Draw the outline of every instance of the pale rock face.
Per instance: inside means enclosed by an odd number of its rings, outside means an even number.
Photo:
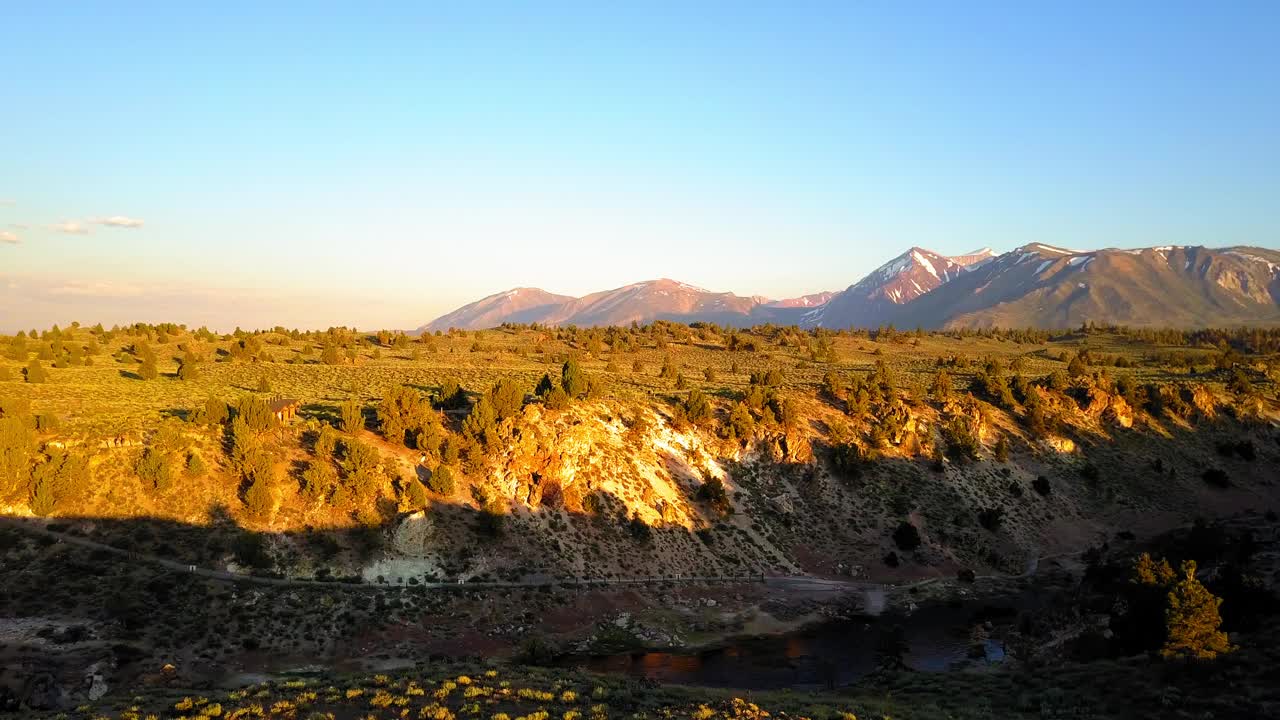
[[[105,673],[109,670],[102,661],[92,665],[87,669],[85,679],[88,686],[86,693],[88,700],[95,701],[107,694],[109,687],[105,679]]]
[[[1124,428],[1131,428],[1134,422],[1133,411],[1128,402],[1122,396],[1111,396],[1107,416],[1118,425]]]
[[[1063,454],[1070,454],[1075,452],[1077,448],[1073,440],[1067,438],[1054,436],[1046,439],[1045,442],[1054,450]]]
[[[1196,385],[1192,392],[1192,403],[1197,410],[1207,419],[1214,419],[1217,415],[1217,401],[1211,392],[1202,385]]]
[[[391,545],[397,553],[408,556],[423,556],[431,553],[430,549],[435,533],[434,523],[426,512],[418,511],[404,517],[392,532]]]

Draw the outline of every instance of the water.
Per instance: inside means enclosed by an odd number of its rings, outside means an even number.
[[[1004,657],[1000,619],[1010,619],[1016,610],[1010,607],[941,606],[927,607],[909,615],[834,620],[790,635],[736,640],[722,647],[690,653],[649,651],[563,658],[560,664],[596,672],[642,677],[666,683],[752,689],[808,688],[813,689],[846,685],[875,670],[888,648],[897,647],[906,666],[922,671],[943,672],[961,663],[1000,663]],[[994,615],[998,620],[985,639],[974,640],[971,630]],[[985,648],[985,657],[970,657],[975,644]]]

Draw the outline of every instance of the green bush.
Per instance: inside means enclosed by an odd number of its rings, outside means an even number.
[[[428,480],[428,485],[432,491],[439,495],[447,497],[451,496],[455,493],[456,485],[453,472],[449,466],[441,464],[431,474]]]

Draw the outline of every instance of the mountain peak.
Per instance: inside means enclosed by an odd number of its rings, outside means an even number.
[[[575,298],[552,294],[538,288],[516,287],[476,301],[434,321],[424,330],[481,329],[508,323],[596,326],[663,320],[746,326],[767,322],[829,328],[870,327],[893,324],[903,327],[995,326],[1056,328],[1077,326],[1083,321],[1137,325],[1201,326],[1280,323],[1280,251],[1258,248],[1156,247],[1078,251],[1034,241],[998,256],[988,247],[952,257],[914,245],[837,294],[820,293],[782,300],[709,291],[665,276]]]
[[[1021,246],[1018,251],[1043,255],[1050,255],[1063,256],[1080,254],[1079,251],[1057,247],[1038,242],[1034,242]]]

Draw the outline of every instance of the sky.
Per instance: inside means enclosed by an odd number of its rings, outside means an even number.
[[[575,295],[665,276],[715,290],[781,298],[845,287],[914,244],[950,254],[987,246],[1003,251],[1034,241],[1080,249],[1172,244],[1280,246],[1280,2],[729,2],[28,3],[0,0],[0,332],[70,322],[174,321],[196,326],[413,328],[478,297],[522,285]]]

